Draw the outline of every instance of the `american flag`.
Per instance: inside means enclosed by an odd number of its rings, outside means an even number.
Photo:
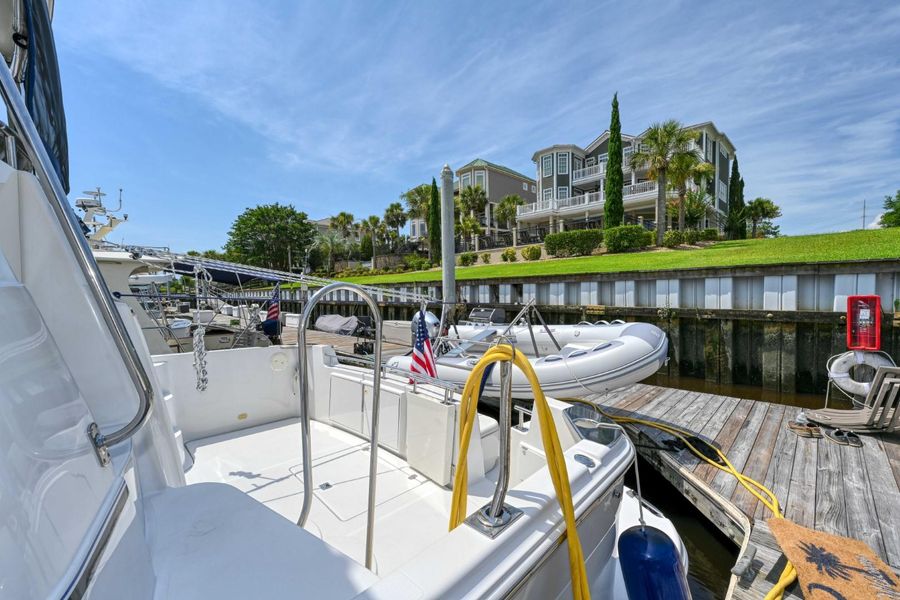
[[[269,304],[266,320],[278,320],[280,316],[280,284],[276,284],[272,298]]]
[[[426,325],[425,311],[420,311],[412,355],[412,360],[410,368],[413,373],[420,373],[434,378],[437,376],[433,353],[431,344]]]

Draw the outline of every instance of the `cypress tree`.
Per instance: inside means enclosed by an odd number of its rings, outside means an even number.
[[[624,216],[623,197],[623,178],[622,163],[623,157],[618,100],[617,93],[613,96],[611,118],[609,129],[608,156],[605,178],[604,228],[614,227],[622,225]]]
[[[743,180],[740,174],[737,157],[735,155],[732,165],[729,183],[728,206],[728,210],[726,224],[726,234],[729,239],[742,239],[746,238],[746,225],[745,204],[743,198]]]
[[[428,224],[429,252],[432,263],[437,263],[441,257],[441,208],[438,190],[435,178],[433,178],[432,183],[428,214]]]

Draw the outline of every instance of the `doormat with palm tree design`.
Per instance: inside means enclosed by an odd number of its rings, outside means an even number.
[[[808,599],[837,600],[854,600],[873,599],[900,600],[900,577],[886,564],[881,560],[867,544],[861,541],[809,529],[782,518],[772,518],[767,523],[787,558],[796,568],[803,596]]]

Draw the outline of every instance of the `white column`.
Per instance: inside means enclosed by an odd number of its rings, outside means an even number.
[[[485,223],[486,221],[485,229],[485,233],[490,236],[491,232],[491,203],[488,201],[485,206]]]

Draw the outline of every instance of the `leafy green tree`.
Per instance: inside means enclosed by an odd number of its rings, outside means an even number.
[[[729,200],[727,217],[726,222],[726,234],[729,239],[742,239],[746,238],[747,232],[746,222],[747,218],[746,209],[743,196],[744,183],[739,171],[738,159],[735,155],[732,165],[729,183]]]
[[[891,227],[900,227],[900,190],[896,191],[895,196],[885,196],[883,207],[885,211],[881,217],[880,222],[880,226],[884,228]]]
[[[690,152],[689,145],[695,137],[694,133],[684,129],[681,123],[674,119],[652,124],[641,140],[637,151],[631,155],[631,165],[634,170],[645,166],[649,168],[649,175],[657,179],[656,223],[656,246],[662,246],[665,229],[665,223],[668,169],[673,159],[677,161],[679,156]]]
[[[676,155],[670,163],[668,173],[671,187],[678,193],[677,207],[678,229],[684,231],[686,222],[685,213],[685,206],[688,183],[693,181],[699,184],[702,179],[714,175],[715,171],[714,165],[703,160],[699,152],[695,149]]]
[[[228,257],[236,261],[251,265],[288,271],[292,265],[303,257],[306,251],[314,242],[316,228],[308,219],[306,213],[297,211],[293,205],[283,205],[276,203],[248,208],[236,218],[229,232],[225,248]]]
[[[512,194],[502,198],[497,205],[496,211],[496,215],[498,222],[505,223],[508,230],[512,230],[517,214],[517,207],[525,204],[525,200],[517,194]]]
[[[441,214],[440,199],[435,178],[433,178],[430,190],[430,197],[427,223],[429,242],[429,258],[432,263],[436,263],[441,256]]]
[[[759,197],[749,203],[746,207],[746,216],[751,222],[751,238],[756,238],[759,224],[764,221],[770,221],[781,216],[781,209],[773,201],[767,198]]]
[[[429,222],[429,209],[431,198],[431,188],[426,184],[421,184],[401,194],[401,199],[406,203],[407,209],[407,214],[409,219],[422,219]]]
[[[624,216],[623,195],[623,177],[622,164],[623,156],[618,99],[615,93],[612,102],[612,109],[609,130],[608,156],[604,186],[604,228],[616,227],[622,225]]]

